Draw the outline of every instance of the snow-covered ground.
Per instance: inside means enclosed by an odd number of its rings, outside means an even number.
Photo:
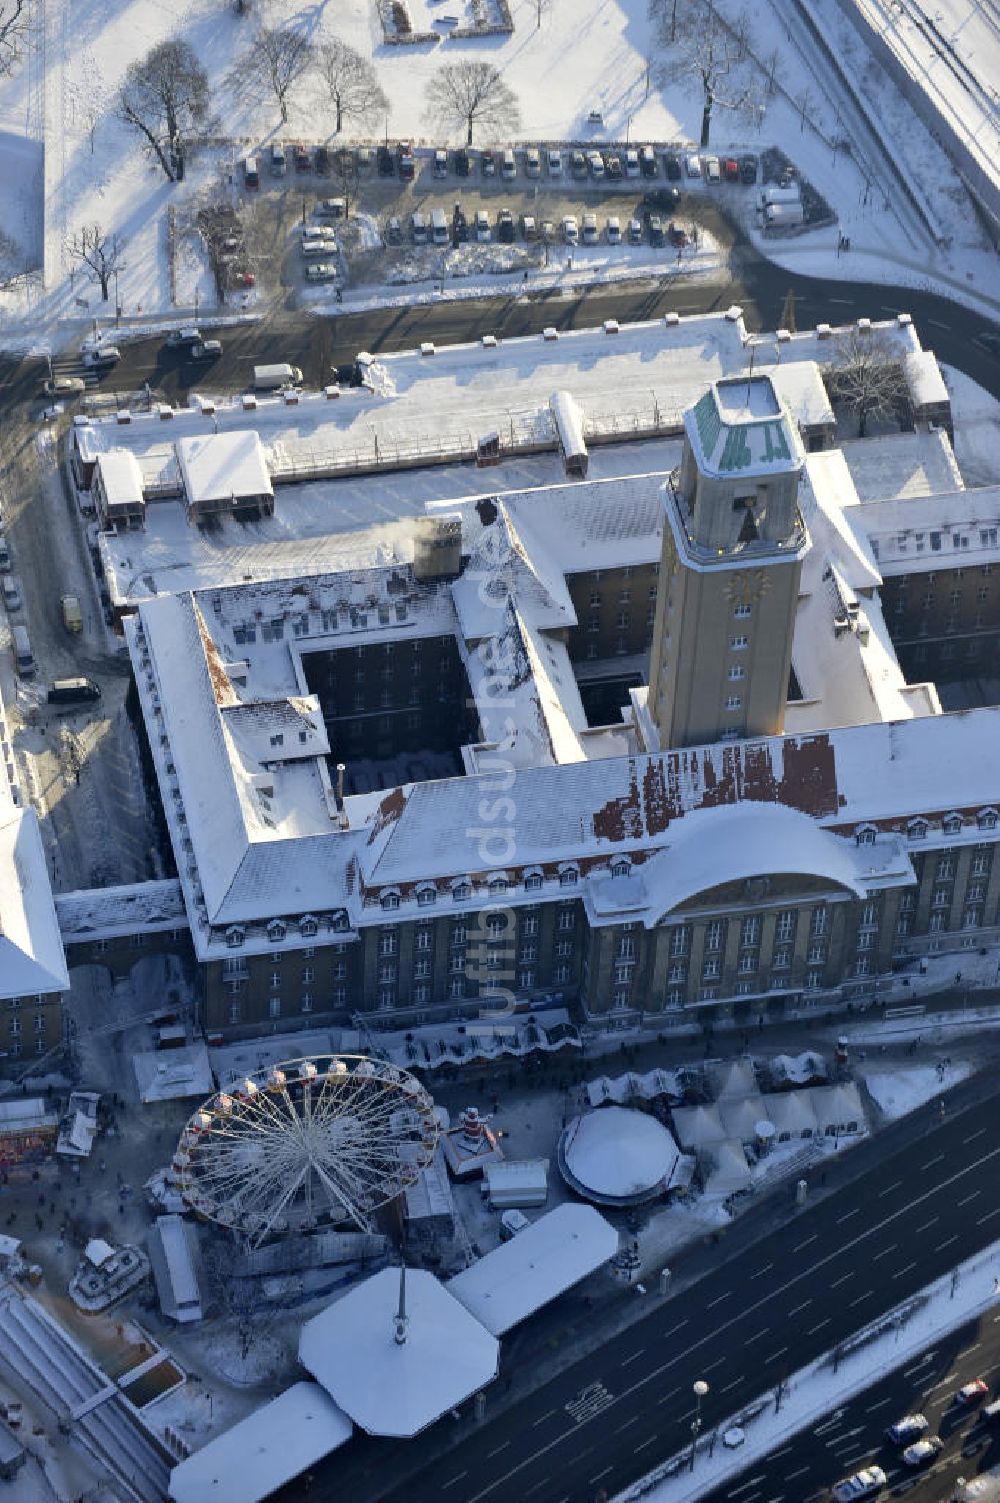
[[[699,1446],[695,1470],[688,1470],[687,1455],[674,1458],[617,1496],[616,1503],[644,1499],[651,1503],[691,1503],[739,1474],[806,1427],[963,1324],[998,1306],[995,1264],[1000,1244],[995,1244],[958,1268],[958,1277],[947,1275],[925,1290],[923,1306],[913,1314],[914,1299],[901,1306],[899,1322],[890,1311],[876,1323],[881,1334],[841,1360],[835,1372],[828,1355],[792,1376],[778,1414],[767,1390],[762,1391],[761,1400],[717,1427],[720,1435],[733,1426],[745,1432],[745,1441],[735,1450],[719,1443],[709,1452],[710,1438],[707,1434]]]
[[[884,1117],[892,1119],[906,1115],[958,1084],[972,1073],[972,1066],[964,1061],[956,1065],[941,1063],[937,1068],[919,1067],[888,1072],[862,1070],[858,1072]]]
[[[28,318],[36,337],[99,312],[98,290],[69,254],[68,241],[85,224],[99,223],[128,242],[117,293],[127,319],[193,305],[209,309],[213,296],[207,265],[190,230],[198,203],[239,199],[239,158],[275,137],[330,140],[333,121],[313,78],[292,96],[288,124],[282,128],[276,104],[249,96],[233,66],[252,40],[254,22],[217,0],[48,0],[31,8],[33,31],[28,58],[0,87],[0,230],[0,277],[44,259],[44,277],[0,290],[0,339],[13,344]],[[914,215],[885,168],[866,160],[862,134],[817,49],[804,44],[782,0],[754,9],[753,45],[763,79],[768,57],[781,54],[776,86],[752,124],[717,109],[712,144],[719,152],[779,144],[834,205],[840,226],[763,246],[769,255],[810,274],[872,277],[962,288],[967,297],[990,296],[995,268],[980,228],[943,152],[882,72],[874,67],[834,0],[817,0],[815,20],[864,89],[872,112],[883,122],[905,177],[951,243],[936,248],[920,240]],[[439,143],[444,135],[425,114],[425,87],[443,63],[484,58],[499,66],[520,102],[521,121],[509,135],[527,141],[697,140],[701,109],[697,90],[656,83],[646,0],[554,0],[536,27],[536,0],[513,0],[513,36],[385,48],[371,0],[348,0],[334,10],[301,5],[299,0],[259,0],[268,22],[306,27],[316,42],[335,34],[374,60],[392,108],[374,131]],[[114,95],[129,65],[172,34],[185,38],[208,67],[219,142],[193,157],[184,185],[170,185],[114,113]],[[747,190],[686,185],[691,193],[716,192],[755,233]],[[615,267],[643,264],[625,246]],[[850,254],[836,253],[841,231],[851,238]],[[414,287],[407,300],[426,298],[427,290]],[[36,165],[44,139],[44,174]],[[721,0],[735,14],[738,0]]]

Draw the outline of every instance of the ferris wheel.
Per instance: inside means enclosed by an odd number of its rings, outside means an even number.
[[[181,1134],[172,1168],[185,1203],[197,1213],[241,1234],[253,1248],[272,1235],[350,1221],[366,1231],[372,1228],[372,1214],[415,1182],[436,1151],[439,1128],[430,1094],[413,1075],[387,1062],[353,1054],[294,1059],[258,1072],[210,1098],[192,1116]]]

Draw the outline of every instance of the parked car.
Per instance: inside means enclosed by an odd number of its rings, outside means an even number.
[[[93,680],[84,676],[57,680],[53,682],[47,693],[47,702],[54,703],[93,702],[101,697],[101,687]]]
[[[750,153],[739,158],[741,181],[748,186],[757,182],[757,158]]]
[[[231,274],[230,281],[233,286],[237,287],[252,288],[256,283],[256,277],[254,273],[245,269],[236,269]]]
[[[680,181],[682,177],[682,169],[680,160],[676,153],[670,152],[664,154],[664,164],[666,176],[668,180],[673,182]]]
[[[659,216],[655,214],[650,214],[647,220],[650,244],[655,248],[663,248],[665,241],[665,233],[663,223]]]
[[[64,594],[60,600],[60,606],[64,629],[74,635],[83,631],[83,617],[79,597],[73,594]]]
[[[305,270],[305,278],[311,282],[325,282],[335,280],[338,274],[337,267],[331,262],[319,262],[307,266]]]
[[[325,236],[302,241],[301,246],[301,255],[306,259],[315,259],[321,257],[327,257],[337,254],[338,249],[336,240]]]
[[[497,221],[497,236],[499,243],[510,244],[515,241],[515,228],[512,212],[507,209],[502,209],[498,212]]]
[[[640,165],[639,152],[635,149],[630,148],[625,151],[623,161],[624,170],[626,178],[634,179],[639,177],[641,170]]]
[[[546,154],[546,162],[548,175],[551,177],[561,177],[563,170],[563,164],[561,152],[554,149],[549,149]]]
[[[595,149],[587,153],[587,164],[591,176],[596,179],[603,179],[605,175],[605,163],[601,152]]]
[[[216,339],[207,339],[193,346],[190,353],[192,359],[197,360],[209,361],[217,359],[222,355],[223,349],[222,343]]]
[[[455,243],[466,243],[468,239],[468,222],[465,213],[457,206],[453,213],[452,226],[452,233]]]
[[[546,244],[553,244],[556,239],[556,230],[555,223],[550,220],[542,220],[539,233],[541,241]]]
[[[429,227],[426,217],[420,212],[414,212],[411,216],[411,236],[415,245],[423,245],[427,243],[429,235]]]
[[[671,221],[668,227],[668,238],[671,245],[676,248],[684,248],[688,243],[688,235],[682,227]]]
[[[587,177],[588,173],[588,160],[582,150],[573,150],[570,154],[570,170],[573,178],[579,180]]]
[[[708,155],[703,160],[703,164],[704,175],[707,182],[712,185],[718,185],[721,181],[721,171],[719,159],[713,155]]]
[[[0,595],[2,595],[4,605],[9,613],[18,610],[22,603],[22,597],[20,591],[20,581],[14,576],[8,576],[0,580]]]
[[[283,145],[277,142],[272,144],[270,154],[270,166],[271,174],[276,177],[284,177],[286,172],[286,153]]]
[[[46,381],[43,387],[44,394],[48,396],[62,397],[82,394],[87,389],[83,378],[59,376]]]
[[[295,169],[297,173],[304,173],[312,170],[312,155],[311,150],[308,146],[301,143],[296,143],[293,148]]]
[[[55,421],[65,413],[65,406],[61,403],[54,403],[44,408],[41,413],[41,419],[45,422],[51,422]]]
[[[448,175],[448,153],[447,149],[438,148],[434,151],[433,166],[433,172],[435,177],[442,178]]]
[[[983,1378],[980,1377],[963,1385],[955,1394],[955,1401],[959,1404],[966,1407],[974,1407],[985,1399],[989,1393],[989,1386]]]
[[[476,211],[474,223],[476,242],[481,243],[489,243],[493,237],[488,214],[485,210],[481,209]]]
[[[620,221],[617,216],[611,216],[607,218],[606,227],[606,237],[609,245],[620,245],[622,241],[622,234]]]
[[[620,181],[623,177],[623,167],[621,158],[616,152],[608,155],[605,165],[607,177],[613,181]]]
[[[653,189],[647,191],[642,200],[642,204],[647,210],[651,210],[669,213],[674,211],[680,203],[682,196],[680,190],[675,187]]]
[[[657,174],[657,162],[655,150],[652,146],[646,145],[639,150],[639,163],[641,175],[645,178],[655,178]]]
[[[0,533],[0,571],[9,573],[12,568],[12,560],[7,542],[3,533]]]
[[[391,216],[388,221],[386,231],[386,240],[388,245],[398,245],[402,243],[402,231],[400,218],[396,216]]]
[[[898,1421],[888,1427],[885,1433],[888,1440],[896,1446],[907,1445],[921,1438],[929,1428],[929,1422],[923,1414],[919,1413],[906,1414]]]
[[[393,154],[388,145],[380,145],[377,149],[377,167],[378,175],[382,177],[391,177],[395,175],[396,166]]]
[[[943,1448],[943,1442],[937,1435],[920,1439],[905,1449],[901,1455],[905,1465],[916,1468],[930,1464],[937,1456]]]
[[[564,242],[568,245],[575,246],[579,240],[579,230],[577,218],[573,215],[565,215],[562,220],[562,233]]]
[[[538,237],[538,226],[535,217],[531,215],[521,214],[520,219],[520,228],[523,239],[528,243],[536,241]]]
[[[596,214],[591,213],[585,213],[582,219],[582,232],[581,236],[583,244],[588,245],[596,244],[598,240],[598,226]]]
[[[700,157],[695,153],[691,153],[686,156],[685,161],[685,168],[686,174],[689,179],[698,179],[702,176]]]
[[[341,197],[322,199],[314,211],[320,218],[338,219],[345,215],[345,200]]]
[[[106,369],[118,363],[121,358],[121,352],[117,347],[109,345],[102,345],[94,348],[84,350],[82,356],[83,364],[89,368]]]
[[[537,148],[530,147],[525,150],[524,156],[525,172],[527,177],[532,178],[538,178],[541,174],[541,157]]]
[[[643,229],[641,221],[636,216],[629,219],[627,230],[629,243],[633,245],[640,245],[643,241]]]
[[[415,176],[415,161],[411,142],[405,141],[399,143],[398,152],[398,170],[400,179],[404,181],[412,181]]]
[[[512,181],[516,176],[516,159],[513,149],[507,148],[502,151],[501,156],[501,176],[508,181]]]
[[[461,148],[455,151],[454,161],[455,171],[458,176],[465,178],[469,177],[470,169],[470,157],[467,148]]]
[[[862,1469],[836,1484],[831,1493],[836,1503],[857,1503],[875,1497],[887,1483],[886,1473],[880,1466],[871,1466]]]
[[[329,147],[321,144],[316,147],[314,155],[314,162],[315,170],[318,174],[326,176],[330,174],[331,166],[331,159]]]
[[[739,161],[734,158],[725,158],[722,165],[723,174],[725,181],[734,183],[739,182],[740,174]]]
[[[492,150],[486,149],[481,153],[481,170],[483,177],[492,177],[496,176],[497,168],[497,164],[495,155]]]

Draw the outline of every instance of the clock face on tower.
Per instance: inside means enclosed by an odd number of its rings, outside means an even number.
[[[726,596],[733,605],[750,604],[761,599],[767,592],[770,587],[770,579],[767,570],[758,569],[750,571],[741,571],[732,575],[726,586]]]

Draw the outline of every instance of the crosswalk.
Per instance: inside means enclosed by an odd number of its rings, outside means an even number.
[[[597,1381],[584,1387],[578,1395],[564,1406],[566,1411],[577,1424],[582,1424],[592,1419],[613,1404],[614,1397],[601,1382]]]
[[[88,389],[95,388],[99,385],[99,374],[97,370],[85,365],[80,355],[69,351],[52,357],[51,364],[53,378],[68,377],[79,378],[84,381]]]

